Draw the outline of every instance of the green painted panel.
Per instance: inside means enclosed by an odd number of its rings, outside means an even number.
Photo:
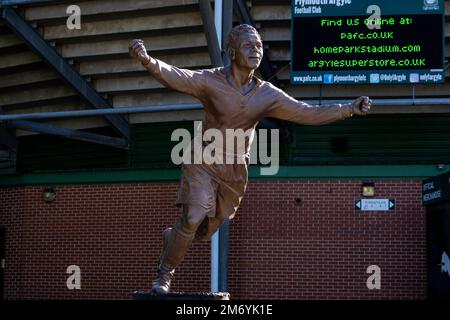
[[[294,141],[291,151],[291,164],[295,165],[320,164],[423,164],[450,163],[450,114],[433,115],[421,114],[419,115],[373,115],[366,117],[357,117],[329,125],[316,127],[295,125]]]
[[[172,148],[180,142],[176,141],[171,141],[172,132],[177,129],[185,129],[189,131],[191,136],[193,136],[194,128],[193,122],[175,122],[171,123],[141,124],[133,126],[133,138],[132,147],[130,152],[131,166],[133,168],[168,168],[175,167],[172,162],[170,157]],[[283,141],[280,141],[280,164],[287,164],[287,158],[289,154],[289,144]],[[270,146],[269,144],[268,150],[270,150]]]
[[[421,180],[441,174],[449,171],[449,167],[439,170],[435,165],[395,165],[381,166],[378,165],[374,166],[284,166],[280,167],[278,174],[271,176],[261,176],[259,166],[250,166],[249,174],[250,180],[258,179],[267,180],[327,179],[384,180],[401,180],[408,179]],[[126,183],[140,183],[144,182],[151,183],[172,182],[177,181],[180,177],[180,168],[167,169],[131,170],[111,170],[81,171],[50,173],[37,173],[6,175],[0,179],[0,187],[39,185],[91,184]]]
[[[126,168],[128,164],[128,158],[127,151],[111,147],[53,136],[44,135],[21,136],[18,140],[17,170],[20,172],[45,171],[80,169],[121,168]],[[101,129],[90,130],[90,132],[114,136],[108,127]]]
[[[172,168],[176,167],[171,160],[171,151],[173,147],[179,143],[179,141],[171,141],[172,132],[177,129],[187,129],[192,137],[194,130],[194,124],[191,120],[185,122],[175,122],[161,123],[141,124],[133,125],[132,136],[132,141],[130,151],[130,168]]]
[[[280,141],[280,165],[333,165],[366,164],[370,165],[383,164],[426,164],[449,163],[450,157],[450,114],[433,115],[376,115],[355,118],[325,126],[294,126],[293,142]],[[131,126],[131,143],[129,151],[57,137],[42,135],[27,136],[19,138],[18,158],[18,172],[90,169],[153,169],[175,168],[170,159],[171,150],[179,141],[171,141],[172,132],[176,129],[185,128],[192,134],[194,129],[192,121],[166,123],[138,124]],[[113,135],[110,129],[104,128],[92,131],[94,132]]]

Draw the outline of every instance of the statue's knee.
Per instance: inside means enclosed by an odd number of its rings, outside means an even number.
[[[204,218],[204,216],[199,213],[189,213],[186,219],[188,225],[194,229],[197,229],[199,225],[200,225]]]
[[[203,210],[199,208],[192,207],[184,213],[183,226],[186,232],[192,233],[195,232],[200,225],[204,219],[205,216]]]

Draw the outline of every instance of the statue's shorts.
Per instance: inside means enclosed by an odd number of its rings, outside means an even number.
[[[245,192],[248,179],[248,169],[249,159],[245,157],[245,163],[241,164],[183,164],[179,190],[178,191],[176,204],[179,206],[183,204],[194,205],[198,208],[203,208],[203,211],[198,214],[207,217],[214,217],[222,220],[226,218],[232,219],[238,208]]]

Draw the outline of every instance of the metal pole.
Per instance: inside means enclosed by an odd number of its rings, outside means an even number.
[[[227,0],[223,2],[222,21],[222,47],[221,45],[222,53],[222,59],[224,63],[225,67],[226,66],[230,64],[230,60],[227,53],[226,39],[228,35],[232,28],[233,20],[233,1]]]
[[[220,48],[223,48],[222,33],[223,33],[222,29],[223,23],[223,16],[222,11],[223,13],[223,1],[221,0],[215,0],[214,3],[214,22],[218,43]]]
[[[64,118],[76,117],[95,116],[99,116],[111,114],[130,114],[141,113],[164,112],[178,111],[197,110],[203,109],[203,105],[200,103],[193,103],[189,104],[175,104],[155,106],[127,107],[123,107],[96,109],[69,111],[48,112],[0,115],[0,121],[17,120],[32,120],[41,119]],[[450,98],[418,98],[414,99],[373,99],[373,106],[414,106],[437,105],[450,105]],[[309,104],[315,105],[322,104],[339,104],[349,103],[351,99],[345,100],[301,100]]]
[[[73,130],[42,123],[34,122],[23,120],[13,120],[5,123],[6,126],[12,128],[52,135],[56,135],[82,141],[101,144],[123,149],[128,149],[129,147],[128,140],[121,138],[110,137],[88,132],[80,131]]]
[[[229,245],[229,219],[225,218],[224,222],[220,228],[219,233],[219,292],[228,292],[228,255],[229,249],[228,251]]]
[[[203,21],[205,34],[208,46],[209,53],[211,61],[213,67],[222,67],[223,63],[221,55],[220,45],[217,37],[215,24],[214,20],[214,16],[211,7],[210,0],[199,0],[200,11],[202,20]]]
[[[220,292],[228,292],[228,275],[229,231],[229,220],[227,217],[219,230],[219,280],[218,286]],[[226,38],[228,34],[232,29],[233,15],[233,1],[225,0],[222,7],[222,32],[217,35],[222,38],[221,45],[222,54],[224,65],[230,64],[230,61],[226,51],[227,50],[226,43]]]
[[[0,115],[0,121],[17,120],[26,120],[47,119],[92,116],[100,116],[108,114],[131,114],[138,113],[161,112],[179,111],[196,110],[204,109],[201,103],[193,103],[191,104],[178,104],[158,106],[125,107],[113,108],[94,109],[82,110],[66,111],[50,112],[34,113],[22,114]]]
[[[223,63],[221,53],[221,41],[222,19],[222,0],[215,0],[215,12],[213,16],[210,0],[199,0],[200,11],[202,19],[210,57],[211,61],[213,67],[222,67]],[[211,260],[211,264],[210,268],[211,272],[210,286],[212,292],[219,292],[219,243],[218,232],[215,232],[211,238],[211,250],[210,254]]]

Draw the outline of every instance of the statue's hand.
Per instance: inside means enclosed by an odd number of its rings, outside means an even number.
[[[135,39],[133,40],[132,40],[129,46],[129,53],[131,57],[138,59],[141,63],[145,65],[149,63],[150,59],[150,57],[147,53],[147,51],[142,40],[140,39]]]
[[[352,109],[352,113],[358,115],[366,115],[370,110],[372,104],[372,100],[369,97],[365,96],[361,96],[351,103]]]

